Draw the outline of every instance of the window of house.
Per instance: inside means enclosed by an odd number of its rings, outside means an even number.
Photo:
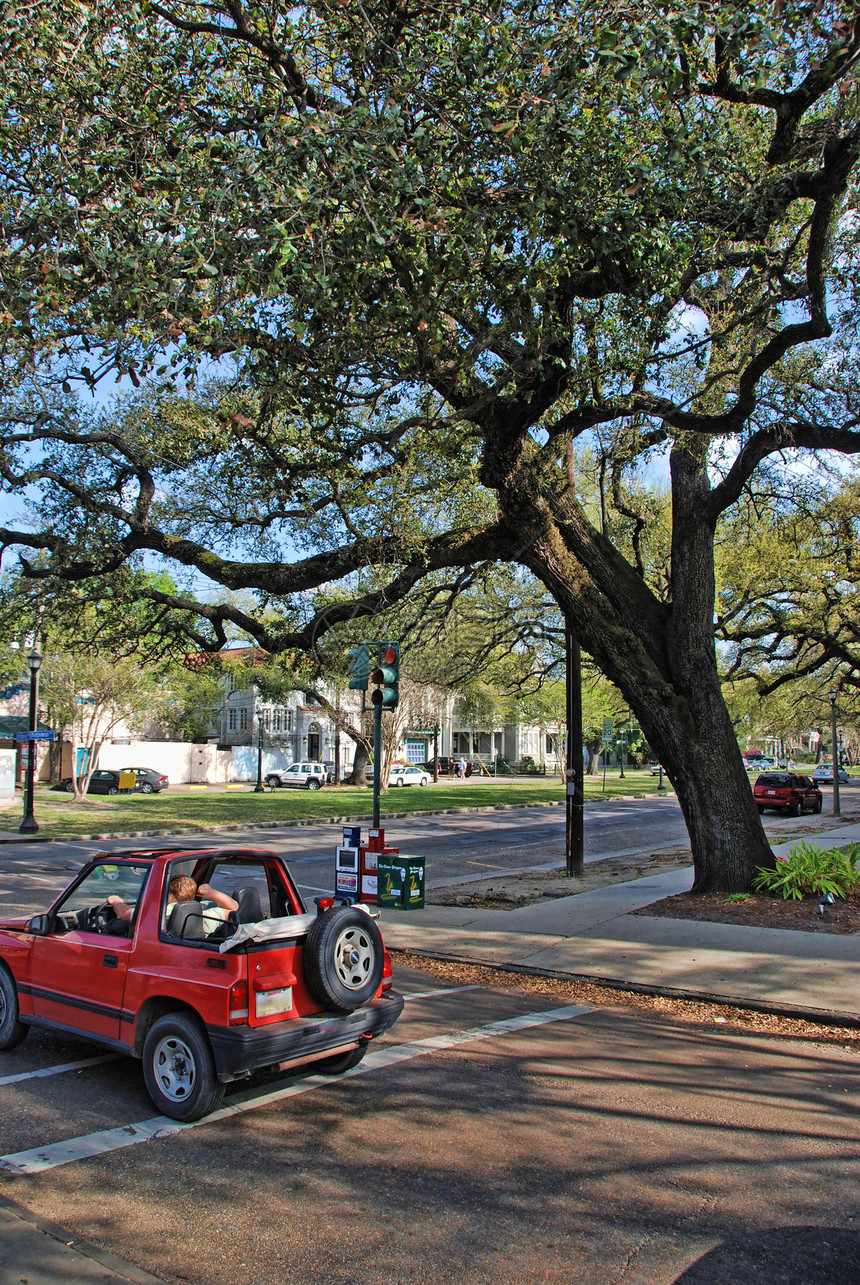
[[[228,712],[228,730],[232,732],[236,730],[237,724],[237,711],[231,707]]]
[[[245,730],[248,725],[248,710],[243,708],[238,711],[239,730]]]

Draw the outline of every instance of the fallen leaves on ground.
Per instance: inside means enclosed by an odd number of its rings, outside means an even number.
[[[709,1029],[716,1025],[726,1032],[750,1031],[770,1037],[807,1041],[825,1047],[839,1047],[860,1057],[860,1029],[836,1026],[714,1003],[651,995],[604,986],[593,982],[522,973],[500,968],[436,959],[413,952],[392,950],[391,953],[402,966],[419,969],[450,985],[475,985],[495,990],[505,989],[551,997],[565,1003],[580,1003],[602,1008],[613,1007],[643,1010],[668,1016],[673,1020]]]

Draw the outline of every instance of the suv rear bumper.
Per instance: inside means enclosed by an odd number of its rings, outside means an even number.
[[[225,1027],[208,1026],[207,1030],[214,1056],[218,1078],[221,1082],[228,1082],[245,1072],[295,1059],[308,1058],[343,1046],[362,1037],[376,1037],[389,1029],[401,1014],[404,1004],[403,997],[394,991],[388,993],[348,1015],[324,1013],[257,1028],[247,1026]]]

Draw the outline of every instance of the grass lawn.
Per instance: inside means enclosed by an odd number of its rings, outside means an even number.
[[[76,804],[71,796],[45,787],[36,788],[34,813],[42,835],[56,837],[90,834],[105,835],[154,830],[189,829],[204,831],[218,826],[289,822],[293,820],[352,818],[370,819],[372,812],[372,790],[349,787],[325,788],[317,792],[285,790],[255,794],[252,789],[178,789],[154,795],[90,796],[84,804]],[[390,816],[466,807],[520,806],[528,803],[564,802],[564,787],[558,779],[542,777],[444,782],[426,787],[393,788],[381,799],[381,824]],[[629,769],[622,781],[615,772],[607,778],[604,795],[602,777],[586,778],[585,799],[656,793],[658,781],[648,773]],[[20,793],[0,829],[17,830],[23,810]]]

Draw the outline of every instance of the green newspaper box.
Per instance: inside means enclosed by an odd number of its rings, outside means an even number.
[[[423,856],[395,855],[380,854],[378,860],[377,883],[377,902],[382,907],[403,910],[423,909],[425,905],[425,868],[426,860]]]
[[[380,854],[378,858],[377,873],[377,904],[381,907],[402,909],[404,904],[403,898],[405,867],[400,863],[404,860],[397,855]]]
[[[406,866],[403,899],[403,909],[408,910],[424,909],[425,903],[425,873],[426,859],[422,856],[401,856],[400,860],[406,862]]]

